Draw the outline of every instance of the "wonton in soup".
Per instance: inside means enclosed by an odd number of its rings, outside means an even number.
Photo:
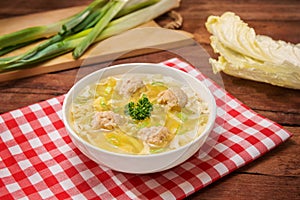
[[[131,154],[152,154],[171,150],[177,148],[190,142],[201,134],[205,127],[208,120],[208,108],[206,103],[201,100],[195,91],[187,85],[183,85],[172,78],[160,75],[140,74],[126,74],[126,76],[112,76],[101,80],[97,83],[85,87],[77,97],[73,100],[73,104],[71,108],[71,121],[72,127],[79,136],[91,144],[100,148],[113,152]]]

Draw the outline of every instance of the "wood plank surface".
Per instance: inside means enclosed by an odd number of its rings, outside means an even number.
[[[197,192],[186,199],[212,199],[216,200],[233,199],[244,199],[251,200],[262,199],[289,200],[300,199],[300,91],[278,87],[262,83],[232,77],[222,73],[217,77],[210,73],[210,67],[202,69],[214,80],[218,81],[221,76],[223,87],[230,93],[255,111],[282,125],[286,129],[295,135],[292,138],[258,159]],[[193,34],[195,39],[208,53],[212,57],[216,57],[209,45],[209,34],[203,25],[209,15],[219,15],[226,11],[231,11],[237,14],[260,34],[268,35],[275,39],[279,39],[294,43],[300,43],[300,0],[268,0],[264,1],[256,0],[247,1],[243,0],[228,1],[218,0],[207,1],[203,0],[182,0],[180,8],[176,9],[184,18],[183,30]],[[2,113],[25,106],[66,93],[76,80],[78,69],[70,69],[19,80],[9,81],[0,83],[0,113]],[[59,1],[47,0],[15,0],[13,1],[0,1],[0,19],[6,19],[12,17],[77,6],[87,5],[92,0],[63,0]],[[175,56],[169,52],[157,52],[118,60],[113,64],[128,62],[159,62]],[[161,25],[165,24],[169,19],[164,15],[154,21]]]

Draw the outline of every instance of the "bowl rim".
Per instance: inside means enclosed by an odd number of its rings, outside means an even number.
[[[163,64],[157,63],[144,63],[138,62],[136,63],[125,63],[108,66],[95,71],[83,77],[72,86],[65,96],[63,103],[62,110],[63,118],[63,122],[68,133],[73,137],[74,137],[86,146],[100,152],[118,157],[139,158],[144,158],[165,156],[176,153],[192,146],[196,143],[201,139],[208,136],[214,127],[217,113],[217,107],[215,99],[212,93],[205,84],[190,74],[179,69],[167,66]],[[172,150],[166,151],[160,153],[150,154],[130,154],[120,153],[109,151],[93,145],[84,140],[80,137],[78,135],[71,127],[67,115],[67,106],[66,101],[70,98],[72,98],[72,94],[74,93],[76,88],[83,82],[87,79],[99,73],[102,73],[108,70],[117,68],[134,66],[139,67],[147,67],[152,66],[164,68],[168,70],[174,71],[180,74],[180,75],[187,76],[200,84],[206,91],[212,101],[212,107],[209,119],[211,119],[209,125],[208,123],[202,133],[191,141],[184,145]],[[169,76],[172,77],[172,75]]]

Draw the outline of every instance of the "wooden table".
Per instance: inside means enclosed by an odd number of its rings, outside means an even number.
[[[267,84],[244,80],[221,74],[225,89],[255,111],[280,124],[295,135],[286,142],[262,157],[192,195],[188,199],[290,199],[300,199],[300,91],[272,86]],[[209,15],[220,15],[226,11],[233,11],[238,15],[260,34],[268,35],[275,39],[279,39],[294,43],[300,43],[300,0],[289,0],[285,1],[277,0],[262,1],[258,0],[246,1],[242,0],[232,1],[212,0],[208,1],[200,0],[184,0],[177,10],[184,18],[184,24],[182,29],[194,34],[195,40],[203,46],[212,57],[216,57],[209,44],[209,34],[203,25]],[[77,69],[72,69],[9,82],[0,83],[0,113],[2,113],[41,101],[66,93],[74,83]],[[40,12],[57,9],[88,4],[92,0],[62,0],[58,1],[48,0],[16,0],[12,1],[0,1],[0,19]],[[148,61],[159,62],[169,57],[164,52],[160,52],[116,61],[117,62],[139,62]],[[166,17],[159,17],[156,22],[164,23]]]

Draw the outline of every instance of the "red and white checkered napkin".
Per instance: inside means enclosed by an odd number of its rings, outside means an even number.
[[[212,133],[201,150],[186,162],[172,169],[159,173],[144,175],[125,174],[113,171],[105,167],[100,166],[83,155],[73,144],[64,127],[61,110],[64,96],[58,97],[0,115],[0,146],[1,150],[0,173],[0,199],[110,199],[114,198],[121,199],[181,199],[204,187],[264,154],[289,138],[291,134],[275,123],[255,113],[210,80],[204,77],[199,71],[187,64],[175,58],[164,62],[165,65],[181,69],[203,81],[210,89],[214,95],[218,106],[217,123]]]

